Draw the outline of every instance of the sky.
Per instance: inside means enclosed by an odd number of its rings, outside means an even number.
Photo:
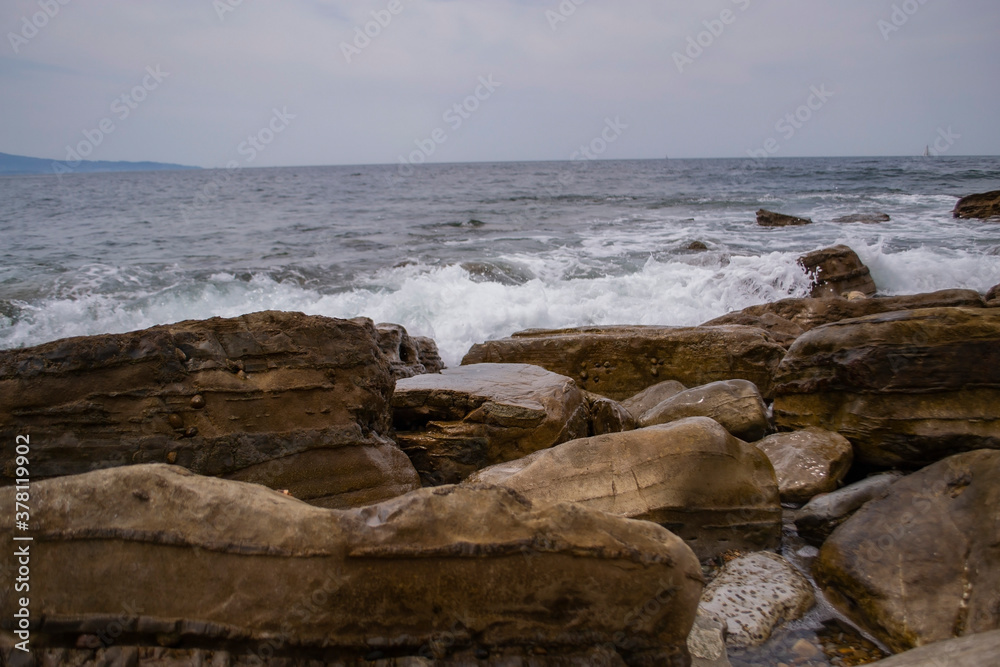
[[[0,152],[53,159],[150,160],[208,167],[542,160],[672,158],[915,155],[929,145],[936,154],[1000,155],[1000,4],[995,0],[686,0],[161,0],[5,0],[0,7]]]

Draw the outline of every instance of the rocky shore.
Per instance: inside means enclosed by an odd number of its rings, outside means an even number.
[[[895,653],[884,665],[995,665],[1000,631],[1000,299],[964,290],[879,298],[870,274],[850,248],[838,246],[802,257],[816,284],[813,296],[756,306],[695,327],[616,326],[527,331],[473,346],[457,368],[443,368],[433,340],[412,337],[398,325],[275,312],[183,322],[130,333],[69,339],[0,353],[0,516],[14,518],[16,503],[28,498],[30,525],[26,531],[4,519],[0,542],[30,535],[30,605],[14,596],[14,557],[3,557],[0,650],[6,665],[307,666],[546,665],[856,665]],[[31,439],[26,461],[16,462],[17,436]],[[15,487],[28,469],[29,495]],[[26,605],[31,616],[23,626],[15,614]]]

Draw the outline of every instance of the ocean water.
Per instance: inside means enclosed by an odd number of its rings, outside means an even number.
[[[752,304],[809,293],[809,280],[795,260],[805,252],[844,242],[867,263],[882,294],[901,294],[959,287],[983,291],[1000,282],[1000,224],[951,218],[958,196],[1000,188],[1000,158],[988,157],[615,161],[425,165],[402,172],[398,166],[317,167],[0,177],[0,348],[26,346],[69,336],[126,331],[180,320],[274,309],[401,323],[413,334],[435,337],[447,365],[456,365],[472,344],[527,328],[615,324],[693,325]],[[754,213],[761,207],[813,218],[813,226],[774,229],[757,227]],[[892,221],[873,225],[832,223],[835,216],[875,211],[890,214]],[[692,241],[702,241],[709,250],[689,251]]]

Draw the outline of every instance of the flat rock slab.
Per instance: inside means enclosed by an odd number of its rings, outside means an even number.
[[[938,308],[889,313],[833,323],[802,335],[789,350],[776,375],[774,414],[778,427],[791,431],[813,426],[841,433],[854,444],[856,458],[871,465],[920,467],[954,453],[981,448],[1000,448],[1000,312],[995,309]]]
[[[954,455],[895,482],[885,496],[868,502],[828,537],[813,568],[817,580],[831,601],[879,637],[896,652],[933,642],[1000,628],[1000,525],[997,510],[1000,505],[1000,450],[981,450]]]
[[[668,423],[685,417],[702,416],[714,419],[735,436],[750,443],[760,439],[771,429],[766,407],[756,385],[746,380],[729,380],[711,383],[686,390],[666,399],[645,412],[639,419],[639,425],[646,426]]]
[[[704,591],[698,613],[725,623],[728,631],[727,645],[736,648],[760,645],[770,637],[773,630],[783,623],[801,618],[816,603],[812,588],[808,580],[781,556],[768,552],[756,552],[729,561]]]
[[[991,667],[1000,663],[1000,629],[957,638],[944,640],[910,650],[871,664],[871,667]]]
[[[394,382],[371,321],[351,321],[268,310],[239,317],[180,322],[129,333],[70,338],[26,349],[0,351],[0,436],[5,464],[18,434],[31,434],[31,477],[35,480],[122,465],[159,462],[176,463],[200,474],[235,477],[290,491],[295,496],[322,505],[340,507],[377,502],[420,487],[419,479],[405,455],[390,441],[390,401]],[[0,474],[0,484],[13,484],[13,472],[9,465]]]
[[[768,457],[775,469],[782,502],[795,503],[804,503],[820,493],[828,493],[836,490],[848,472],[853,461],[853,447],[845,437],[833,432],[811,427],[800,431],[774,434],[754,443]]]
[[[421,375],[399,380],[392,401],[397,442],[413,461],[426,485],[459,483],[474,471],[489,465],[519,458],[538,450],[587,435],[591,424],[587,396],[570,378],[528,364],[477,364],[444,370],[438,374]]]
[[[499,485],[513,490],[537,503],[573,502],[585,507],[614,514],[659,523],[683,538],[702,560],[732,549],[751,550],[776,547],[780,543],[781,511],[773,470],[763,453],[732,436],[715,421],[702,417],[693,417],[663,425],[572,441],[517,460],[492,466],[470,476],[465,485]]]
[[[786,350],[760,329],[740,326],[698,327],[610,326],[557,330],[532,330],[516,333],[509,338],[474,345],[462,361],[463,365],[488,362],[499,363],[530,363],[575,379],[583,388],[619,401],[632,397],[650,386],[668,380],[675,380],[686,386],[697,386],[720,380],[745,379],[755,383],[765,397],[769,396],[773,373]]]
[[[836,528],[866,503],[885,494],[889,487],[904,476],[902,472],[888,472],[871,476],[832,492],[819,495],[811,499],[801,508],[792,513],[798,534],[811,545],[820,546]]]
[[[453,652],[482,650],[497,656],[513,650],[526,657],[538,646],[555,655],[604,650],[629,656],[630,664],[687,665],[686,641],[702,589],[700,566],[692,551],[676,536],[651,522],[632,521],[572,505],[536,506],[508,490],[447,487],[418,490],[384,503],[348,511],[317,508],[260,486],[194,475],[176,466],[140,464],[32,483],[31,608],[35,636],[46,636],[51,645],[74,646],[79,637],[117,622],[137,644],[238,651],[270,645],[275,655],[354,661],[379,651],[391,656],[425,656],[446,663]],[[11,631],[15,609],[14,595],[0,598],[0,626]],[[0,489],[0,512],[13,517],[15,489]],[[12,545],[12,523],[0,525],[0,540]],[[1,582],[8,591],[15,571],[4,567]]]

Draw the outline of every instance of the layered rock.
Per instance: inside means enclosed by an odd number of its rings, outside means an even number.
[[[392,372],[396,380],[420,374],[438,372],[444,368],[436,343],[431,338],[410,336],[404,327],[397,324],[381,323],[376,326],[379,347],[389,361]]]
[[[474,345],[463,360],[462,364],[491,363],[529,363],[574,378],[585,389],[620,401],[628,398],[655,384],[668,380],[675,380],[687,386],[696,386],[720,380],[745,379],[755,383],[765,397],[769,396],[772,374],[786,350],[760,329],[738,326],[706,327],[608,326],[557,330],[530,330],[514,334],[509,338]]]
[[[1000,499],[1000,451],[981,450],[954,455],[895,482],[884,497],[870,501],[843,524],[824,543],[814,567],[816,578],[832,601],[897,651],[941,640],[1000,628],[1000,523],[996,520]]]
[[[766,330],[779,339],[794,333],[789,324],[799,327],[803,331],[834,322],[882,313],[927,308],[949,307],[984,308],[983,298],[974,290],[944,290],[938,292],[912,295],[853,300],[837,297],[815,298],[794,298],[750,307],[706,322],[701,326],[712,326],[736,324],[755,326]]]
[[[813,223],[811,219],[796,217],[763,209],[759,209],[756,214],[756,218],[758,226],[773,227],[799,226]]]
[[[813,426],[837,432],[851,440],[859,460],[874,465],[915,467],[928,464],[950,454],[980,448],[1000,448],[1000,311],[993,309],[940,308],[891,313],[843,321],[812,330],[798,339],[782,362],[775,379],[774,417],[779,428],[795,430]]]
[[[756,552],[730,560],[704,590],[697,615],[719,620],[727,625],[726,645],[737,648],[756,646],[766,641],[777,626],[802,617],[816,603],[812,588],[808,580],[781,556],[768,552]]]
[[[399,380],[392,401],[397,442],[414,463],[426,485],[457,483],[476,470],[492,464],[512,460],[572,439],[587,436],[590,428],[589,406],[585,395],[570,378],[528,364],[478,364],[443,370],[440,374],[421,375]]]
[[[648,410],[665,400],[687,389],[682,383],[672,380],[668,380],[649,387],[633,396],[622,401],[621,405],[637,420]]]
[[[888,214],[875,212],[877,213],[863,213],[851,214],[834,218],[832,221],[836,223],[854,223],[877,224],[883,222],[887,222],[892,219]]]
[[[686,417],[703,416],[715,420],[735,436],[751,443],[764,437],[770,428],[767,409],[757,388],[753,383],[745,380],[730,380],[711,383],[686,390],[666,399],[644,413],[639,420],[639,425],[646,426],[668,423]]]
[[[31,433],[33,480],[134,463],[171,462],[201,474],[232,477],[288,490],[294,495],[321,505],[341,507],[377,502],[420,487],[411,463],[389,438],[393,379],[371,323],[305,316],[299,313],[261,312],[230,319],[216,318],[155,327],[137,332],[66,339],[31,348],[0,351],[0,439],[11,448],[16,434]],[[6,467],[0,483],[12,484],[13,471]]]
[[[244,658],[293,659],[352,664],[365,658],[421,656],[441,665],[467,665],[483,652],[496,664],[546,651],[559,656],[550,664],[569,665],[589,655],[624,664],[687,665],[685,643],[703,586],[696,557],[676,536],[649,522],[631,521],[570,505],[536,506],[506,490],[451,487],[419,490],[384,503],[346,511],[317,508],[259,486],[194,475],[178,467],[143,464],[60,478],[32,484],[31,609],[34,637],[45,637],[47,645],[68,647],[117,623],[118,646],[154,645],[233,652]],[[0,597],[0,626],[11,631],[15,609],[14,595]],[[15,489],[0,489],[0,511],[12,517]],[[11,523],[0,525],[0,539],[11,545]],[[3,568],[5,591],[13,576],[11,568]]]
[[[814,497],[800,509],[791,513],[798,533],[806,542],[819,547],[835,529],[866,503],[885,494],[891,485],[904,476],[899,472],[888,472],[871,476],[832,492]]]
[[[774,434],[754,443],[767,456],[775,470],[782,502],[795,503],[804,503],[820,493],[828,493],[837,489],[849,470],[853,461],[853,450],[850,442],[840,434],[812,427],[799,431]]]
[[[970,218],[987,219],[1000,216],[1000,191],[991,191],[991,192],[969,195],[960,199],[957,203],[953,211],[953,216],[957,218]]]
[[[852,249],[844,245],[837,245],[832,247],[808,253],[800,257],[798,262],[814,281],[811,296],[817,298],[840,295],[856,291],[868,296],[874,295],[877,289],[869,269]]]
[[[584,392],[589,414],[587,435],[592,436],[631,430],[636,427],[636,421],[632,414],[621,404],[611,399],[589,392]]]
[[[1000,299],[1000,284],[998,284],[989,289],[985,295],[985,299],[990,306],[994,305],[993,303]]]
[[[944,640],[910,650],[871,664],[871,667],[982,667],[996,663],[997,656],[1000,655],[1000,629],[957,638]]]
[[[767,332],[775,342],[786,348],[790,346],[805,330],[802,326],[786,318],[771,312],[762,312],[755,314],[745,311],[737,311],[720,317],[705,323],[701,326],[741,325],[758,328]]]
[[[492,466],[472,475],[465,483],[497,485],[513,490],[534,502],[548,504],[570,501],[588,508],[659,523],[683,538],[701,559],[713,557],[729,549],[753,550],[776,547],[780,541],[781,512],[773,470],[761,451],[734,438],[714,420],[694,416],[665,425],[571,441],[518,460]]]

